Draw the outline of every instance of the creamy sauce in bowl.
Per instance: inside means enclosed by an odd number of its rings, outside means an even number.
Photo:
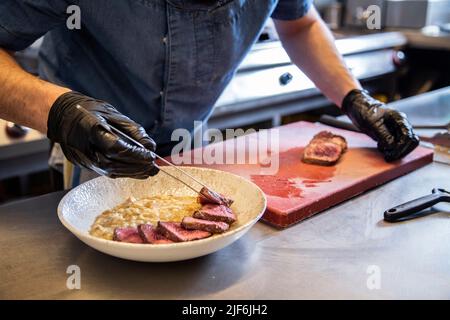
[[[105,211],[96,218],[89,231],[90,235],[109,240],[113,240],[113,233],[115,228],[120,227],[138,226],[140,224],[150,223],[154,225],[159,221],[169,221],[180,222],[184,216],[190,216],[196,211],[201,208],[201,204],[197,200],[197,196],[179,196],[162,195],[158,196],[151,196],[138,199],[131,197],[124,202],[111,209]]]

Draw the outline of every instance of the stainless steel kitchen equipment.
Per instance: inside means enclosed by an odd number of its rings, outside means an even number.
[[[7,122],[6,125],[6,132],[9,137],[14,138],[21,138],[25,136],[29,132],[29,128],[10,122]]]
[[[30,130],[22,137],[15,138],[8,135],[6,128],[9,124],[5,121],[0,119],[0,180],[42,171],[48,169],[48,155],[50,142],[44,135],[34,130]]]
[[[440,25],[450,22],[450,0],[347,0],[346,5],[344,25],[354,27],[359,27],[367,30],[367,21],[374,13],[371,6],[375,6],[379,8],[380,18],[380,24],[381,28],[412,28],[416,29],[431,25]]]
[[[345,5],[344,26],[357,27],[364,29],[367,29],[367,21],[370,16],[374,14],[370,7],[372,6],[376,6],[381,14],[380,26],[384,26],[384,20],[385,4],[385,0],[346,0]]]
[[[446,23],[450,21],[450,0],[385,0],[385,13],[384,26],[392,28],[421,28],[430,25],[438,25]]]
[[[322,15],[323,19],[327,25],[331,30],[335,30],[340,28],[341,26],[343,8],[343,4],[337,1],[334,1],[326,6],[323,10],[323,14]]]

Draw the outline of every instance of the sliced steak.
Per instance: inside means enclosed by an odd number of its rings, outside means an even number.
[[[204,187],[200,190],[200,194],[198,199],[199,203],[204,204],[211,204],[224,205],[228,207],[233,203],[233,200],[226,197],[213,191],[212,191],[205,187]]]
[[[234,223],[237,220],[235,215],[232,210],[228,207],[224,205],[205,204],[201,209],[197,211],[193,214],[194,218],[200,219],[220,222],[224,222],[230,224]]]
[[[336,163],[340,158],[347,148],[347,143],[345,139],[341,136],[335,135],[328,131],[322,131],[315,135],[308,145],[306,147],[303,154],[303,162],[308,163],[322,165],[332,165]]]
[[[145,243],[156,244],[162,244],[173,243],[173,242],[157,232],[155,228],[150,224],[143,224],[138,226],[138,231],[140,236],[143,240]]]
[[[139,234],[138,229],[134,227],[124,227],[122,228],[115,228],[113,236],[113,240],[115,241],[131,243],[143,243],[143,241]]]
[[[321,141],[331,142],[336,144],[340,146],[342,150],[344,153],[347,149],[347,143],[346,139],[342,136],[331,133],[333,132],[327,131],[322,131],[320,132],[314,136],[312,141],[316,142]]]
[[[206,231],[212,233],[222,233],[228,230],[229,229],[229,225],[227,223],[223,222],[212,221],[194,218],[192,217],[184,217],[181,224],[185,229],[194,230],[201,230]]]
[[[332,165],[336,163],[340,158],[342,154],[342,149],[340,146],[330,142],[323,142],[319,143],[311,144],[304,150],[303,158],[303,162],[312,164],[325,165]]]
[[[175,242],[180,242],[191,241],[206,238],[212,235],[210,232],[199,230],[188,230],[183,228],[180,223],[176,222],[164,222],[158,221],[157,232],[169,239]]]

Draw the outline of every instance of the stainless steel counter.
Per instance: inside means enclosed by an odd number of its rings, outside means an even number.
[[[125,261],[102,254],[86,246],[68,232],[59,222],[56,215],[56,207],[63,193],[56,193],[0,207],[0,299],[19,298],[95,299],[99,298],[236,299],[258,299],[347,298],[364,299],[395,298],[450,298],[450,213],[441,212],[408,222],[389,224],[382,221],[382,211],[394,205],[428,193],[436,186],[450,188],[450,167],[434,163],[344,203],[291,228],[280,231],[258,222],[244,237],[232,245],[212,255],[184,262],[161,264],[150,264]],[[67,267],[74,264],[81,268],[81,290],[66,289]],[[368,289],[367,282],[375,286],[380,285],[380,289]]]
[[[24,175],[45,170],[48,168],[48,161],[49,147],[50,143],[46,136],[34,130],[30,130],[25,137],[16,139],[8,137],[5,130],[6,122],[0,118],[0,180],[16,176]]]
[[[450,33],[441,31],[437,26],[429,26],[419,30],[405,30],[402,32],[407,39],[409,47],[413,48],[428,49],[446,50],[450,50]]]

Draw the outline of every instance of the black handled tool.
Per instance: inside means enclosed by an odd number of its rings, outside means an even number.
[[[413,200],[392,208],[384,212],[384,220],[388,222],[396,222],[401,221],[423,210],[431,207],[441,202],[450,202],[450,192],[443,189],[436,188],[432,190],[432,194]]]
[[[332,116],[328,115],[321,115],[319,119],[319,123],[320,122],[327,125],[347,130],[358,132],[360,132],[360,131],[355,125],[350,122],[340,120]]]

